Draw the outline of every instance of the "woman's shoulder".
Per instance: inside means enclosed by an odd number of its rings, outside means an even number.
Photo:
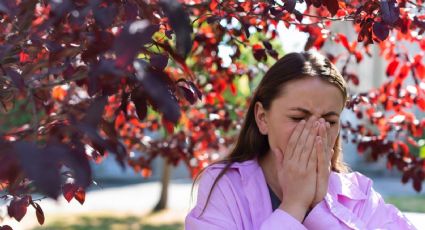
[[[359,172],[354,171],[352,172],[344,173],[332,172],[330,178],[329,186],[329,190],[339,195],[343,195],[350,198],[359,199],[366,199],[370,195],[373,184],[373,180]]]
[[[222,177],[227,179],[221,180],[217,183],[224,183],[222,181],[231,180],[229,181],[241,180],[239,181],[245,180],[256,170],[260,169],[258,163],[256,160],[248,160],[241,162],[233,162],[228,166],[228,162],[223,161],[211,164],[204,169],[200,176],[201,183],[208,184],[213,183],[222,173]],[[227,167],[229,168],[223,173],[221,172]]]

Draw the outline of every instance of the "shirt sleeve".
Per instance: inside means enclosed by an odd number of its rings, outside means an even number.
[[[363,209],[364,211],[362,217],[365,221],[367,229],[387,229],[391,230],[402,229],[416,229],[410,222],[396,207],[391,204],[386,204],[382,196],[371,187],[370,190],[369,198],[365,204]]]
[[[327,194],[324,200],[317,205],[309,214],[304,221],[304,225],[309,229],[357,229],[361,230],[365,229],[370,230],[374,229],[399,230],[397,229],[411,230],[416,229],[408,220],[397,208],[390,204],[386,204],[380,194],[372,188],[372,181],[364,176],[360,176],[370,181],[364,190],[366,197],[364,200],[358,200],[358,204],[356,208],[350,209],[337,202],[334,198]]]
[[[222,180],[225,178],[221,178],[220,183],[217,183],[211,193],[210,199],[208,200],[208,204],[205,208],[205,205],[213,183],[216,178],[210,174],[208,168],[201,177],[198,188],[198,192],[197,201],[195,206],[188,214],[185,219],[185,229],[190,230],[204,229],[207,230],[230,229],[238,229],[235,222],[232,217],[230,209],[221,188]]]
[[[240,230],[253,229],[252,223],[242,223],[241,221],[249,221],[238,216],[242,212],[246,212],[246,207],[238,207],[237,200],[234,194],[227,192],[231,182],[224,177],[222,177],[213,190],[207,206],[203,212],[202,212],[212,185],[216,177],[206,169],[199,182],[197,201],[195,206],[186,217],[185,222],[185,229],[190,230],[200,229],[210,230],[229,229]],[[276,230],[280,229],[291,230],[306,230],[306,228],[296,219],[281,209],[277,209],[261,223],[259,230]]]
[[[262,223],[260,230],[275,230],[279,229],[296,230],[307,230],[307,228],[303,225],[296,219],[292,216],[286,212],[278,208]]]

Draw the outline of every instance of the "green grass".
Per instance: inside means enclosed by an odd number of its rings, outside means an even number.
[[[164,211],[157,213],[140,216],[121,214],[115,215],[111,213],[93,213],[86,215],[51,216],[46,218],[46,222],[45,225],[33,228],[32,230],[55,230],[59,229],[64,230],[122,230],[180,230],[184,229],[183,222],[183,216],[180,216],[170,211]],[[420,212],[425,213],[425,195],[417,195],[415,196],[405,196],[389,197],[385,198],[386,203],[389,203],[394,205],[403,212]]]
[[[155,214],[141,217],[130,215],[115,215],[109,213],[105,214],[72,215],[66,216],[54,216],[46,219],[47,222],[42,226],[35,227],[31,230],[108,230],[183,230],[184,228],[182,220],[171,217],[166,213],[158,215]]]
[[[423,195],[418,195],[414,196],[409,196],[389,197],[385,198],[386,203],[389,203],[394,205],[399,209],[402,211],[407,212],[420,212],[425,213],[425,196]]]

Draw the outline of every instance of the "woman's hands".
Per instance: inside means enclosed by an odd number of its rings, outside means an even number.
[[[313,207],[323,199],[327,191],[330,169],[330,161],[332,154],[329,149],[329,142],[328,138],[329,126],[322,118],[318,120],[316,117],[312,116],[307,122],[303,121],[299,122],[293,132],[289,140],[284,153],[277,149],[271,151],[275,154],[276,160],[277,177],[282,193],[282,201],[280,208],[284,210],[302,222],[308,209]]]
[[[322,119],[321,124],[319,130],[319,134],[322,141],[318,144],[316,148],[318,161],[317,164],[317,171],[316,190],[316,194],[312,204],[311,203],[311,208],[312,208],[322,201],[327,192],[329,180],[329,176],[331,171],[331,159],[333,155],[334,151],[332,148],[331,137],[330,139],[329,134],[330,124]]]

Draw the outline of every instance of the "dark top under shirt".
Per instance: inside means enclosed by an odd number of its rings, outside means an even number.
[[[268,184],[267,185],[269,192],[269,194],[271,199],[272,209],[274,211],[280,206],[281,202],[279,198],[277,196],[272,190]],[[304,219],[305,219],[311,210],[309,209],[305,215]]]
[[[281,203],[281,202],[277,196],[272,190],[268,184],[267,186],[269,191],[270,199],[271,197],[272,210],[274,211],[278,208]]]

